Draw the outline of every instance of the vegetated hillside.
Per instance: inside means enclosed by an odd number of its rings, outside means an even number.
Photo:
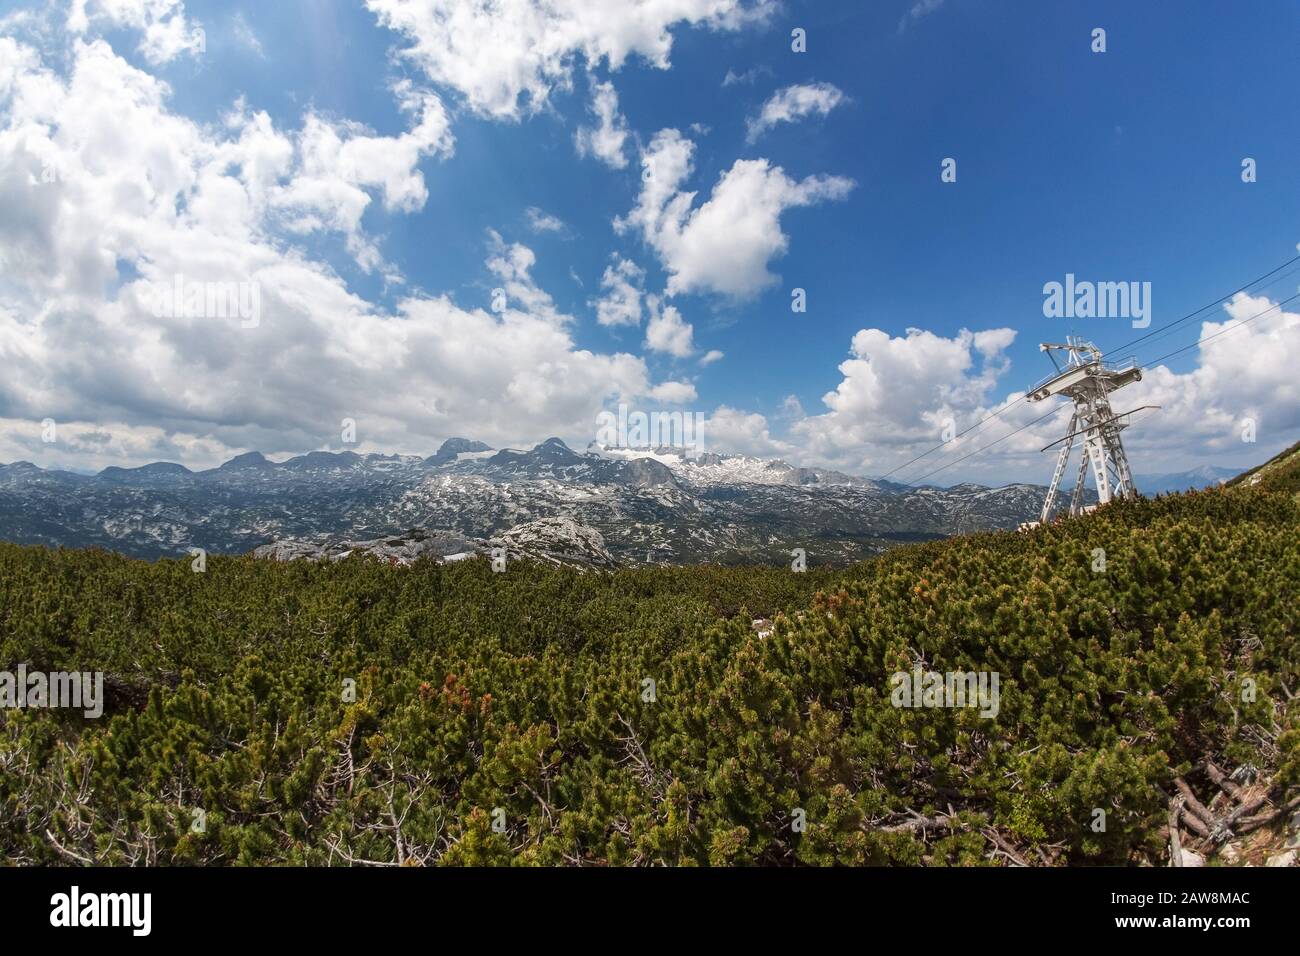
[[[1165,864],[1172,798],[1183,847],[1212,851],[1224,820],[1234,847],[1279,825],[1300,781],[1299,707],[1286,688],[1300,687],[1300,502],[1250,487],[1128,502],[1022,534],[1002,531],[897,549],[843,573],[700,567],[591,572],[521,562],[495,574],[485,559],[397,568],[364,558],[317,564],[210,558],[203,574],[184,561],[138,562],[107,554],[0,546],[0,663],[52,670],[105,670],[111,677],[110,709],[99,721],[47,710],[0,710],[0,852],[15,863],[600,864]],[[968,708],[895,708],[890,675],[913,669],[998,672],[1001,698],[995,719]],[[345,680],[356,680],[356,701],[345,700]]]
[[[1243,485],[1300,495],[1300,441],[1269,461],[1234,478],[1226,483],[1230,486]]]

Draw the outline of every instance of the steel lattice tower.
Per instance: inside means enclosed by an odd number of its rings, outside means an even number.
[[[1110,404],[1110,394],[1124,386],[1141,380],[1142,371],[1133,360],[1119,367],[1103,363],[1102,354],[1095,346],[1078,338],[1068,336],[1066,344],[1044,344],[1040,346],[1057,368],[1058,373],[1030,391],[1026,398],[1034,403],[1061,394],[1073,401],[1074,409],[1065,437],[1045,447],[1043,452],[1063,442],[1039,521],[1049,521],[1056,507],[1061,481],[1067,469],[1076,438],[1082,436],[1083,452],[1071,498],[1069,515],[1078,515],[1084,511],[1083,500],[1086,476],[1091,465],[1100,505],[1115,499],[1135,497],[1137,493],[1119,433],[1128,424],[1123,419],[1139,408],[1115,415]],[[1065,364],[1058,362],[1054,352],[1065,352]]]

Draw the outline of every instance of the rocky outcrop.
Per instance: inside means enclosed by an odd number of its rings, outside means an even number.
[[[454,534],[425,531],[416,529],[400,535],[368,540],[351,540],[316,542],[288,540],[278,541],[257,548],[252,552],[255,557],[282,561],[297,560],[321,561],[325,560],[336,561],[355,555],[369,555],[391,564],[408,565],[421,558],[427,558],[439,563],[465,559],[483,551],[482,544]]]
[[[596,530],[566,517],[547,517],[521,524],[494,538],[490,542],[493,547],[506,547],[508,556],[529,557],[561,564],[569,564],[599,568],[615,568],[617,563],[608,550],[603,536]]]
[[[421,559],[447,563],[482,555],[492,556],[504,548],[507,561],[529,559],[582,567],[613,568],[619,564],[610,554],[600,533],[569,518],[553,517],[523,523],[489,540],[474,539],[448,532],[414,529],[398,535],[366,540],[280,540],[254,549],[254,557],[275,560],[339,561],[353,556],[367,555],[392,564],[405,566]]]

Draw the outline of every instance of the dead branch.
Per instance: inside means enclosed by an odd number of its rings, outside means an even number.
[[[1178,790],[1185,799],[1185,809],[1195,815],[1201,823],[1212,827],[1215,823],[1215,817],[1197,798],[1191,788],[1182,777],[1175,777],[1174,782]],[[1189,814],[1185,812],[1183,817],[1187,818]]]
[[[1178,828],[1178,824],[1184,798],[1179,796],[1172,799],[1170,803],[1168,826],[1170,849],[1170,867],[1183,867],[1180,832]]]

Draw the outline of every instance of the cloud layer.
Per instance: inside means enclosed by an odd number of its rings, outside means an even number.
[[[362,231],[363,212],[374,199],[396,214],[422,207],[426,194],[418,159],[448,154],[452,142],[438,97],[404,85],[395,92],[413,120],[409,132],[388,138],[308,112],[299,131],[278,130],[266,115],[237,104],[219,128],[205,128],[169,110],[167,86],[122,60],[101,40],[77,44],[67,79],[45,67],[37,51],[7,39],[0,42],[0,284],[0,460],[39,458],[83,468],[126,460],[184,456],[190,464],[206,464],[248,447],[274,453],[337,445],[342,419],[355,418],[361,450],[424,450],[456,432],[503,444],[552,433],[586,435],[604,401],[646,397],[655,388],[642,358],[629,354],[598,354],[575,346],[569,317],[534,283],[532,250],[488,235],[486,272],[505,300],[464,307],[445,295],[405,297],[390,313],[354,294],[330,268],[309,258],[291,239],[306,233],[338,233],[364,264],[375,245]],[[157,312],[157,292],[179,282],[200,288],[238,284],[257,288],[261,312],[251,327],[238,316]],[[50,417],[60,424],[60,444],[42,446],[40,422]]]
[[[675,128],[662,129],[645,143],[622,114],[614,82],[589,75],[598,62],[612,77],[631,56],[666,69],[676,29],[734,30],[770,17],[773,4],[735,0],[642,0],[638,3],[370,0],[369,5],[415,71],[387,87],[401,117],[390,134],[311,106],[277,119],[243,99],[221,104],[204,123],[178,113],[172,89],[150,70],[171,76],[203,47],[202,28],[178,0],[80,0],[55,10],[63,34],[45,45],[0,35],[0,445],[0,462],[24,458],[83,469],[166,458],[204,466],[253,447],[273,455],[339,446],[343,419],[356,420],[360,451],[427,452],[457,433],[499,445],[527,443],[554,433],[581,441],[593,433],[596,412],[616,401],[679,406],[710,397],[711,376],[746,374],[707,341],[712,310],[745,314],[777,282],[798,210],[847,199],[857,185],[844,175],[793,175],[767,158],[707,157],[713,172],[699,175],[696,142]],[[1051,461],[1038,450],[1063,434],[1063,419],[1030,425],[1045,409],[1025,402],[1010,375],[1011,328],[893,332],[866,326],[849,337],[847,354],[810,393],[788,394],[800,383],[774,382],[771,415],[710,400],[710,446],[880,475],[996,412],[998,417],[894,477],[914,478],[1025,425],[996,449],[935,477],[1046,478]],[[588,237],[537,205],[509,210],[500,232],[479,225],[458,240],[483,244],[482,271],[465,279],[466,294],[413,291],[382,239],[391,222],[426,210],[432,178],[456,161],[455,124],[469,114],[514,123],[542,109],[584,69],[591,97],[569,118],[583,177],[601,176],[631,191],[630,209]],[[1158,363],[1115,400],[1118,409],[1157,404],[1124,435],[1139,472],[1207,457],[1258,459],[1242,436],[1275,446],[1300,429],[1300,390],[1289,359],[1300,353],[1300,314],[1269,309],[1269,299],[1238,294],[1219,320],[1204,323],[1190,371]],[[591,240],[600,283],[578,316],[539,283],[539,255],[508,232],[511,224],[540,236],[544,257]],[[751,141],[783,124],[826,115],[847,100],[835,86],[809,82],[776,90],[749,123]],[[339,273],[383,279],[384,296],[368,300]],[[221,289],[256,305],[256,316],[211,307]],[[99,34],[124,30],[139,66],[129,62]],[[159,308],[171,290],[197,294],[197,307]],[[59,425],[54,446],[41,441],[45,418]],[[939,5],[926,1],[904,16],[908,25]]]
[[[460,0],[366,0],[383,25],[403,35],[408,41],[401,54],[435,82],[458,91],[472,109],[485,115],[513,118],[545,108],[555,88],[568,89],[579,57],[590,67],[602,62],[612,71],[618,71],[629,58],[637,55],[656,68],[669,67],[674,28],[680,25],[729,30],[766,19],[777,9],[774,0],[638,0],[634,2],[594,2],[586,0],[501,0],[489,4]]]

